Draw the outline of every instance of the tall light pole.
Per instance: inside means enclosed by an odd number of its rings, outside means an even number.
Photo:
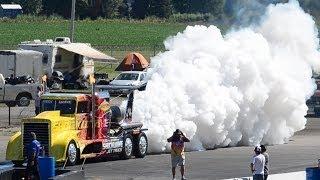
[[[76,0],[72,0],[71,16],[70,29],[70,38],[71,42],[74,42],[74,32],[75,26],[74,22],[75,20],[75,6]]]

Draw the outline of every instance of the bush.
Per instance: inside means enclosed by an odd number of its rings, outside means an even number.
[[[59,21],[64,20],[64,18],[60,16],[56,15],[45,16],[29,15],[18,15],[15,19],[1,18],[0,17],[0,22],[13,22],[11,21],[16,22],[35,22],[39,21],[37,22],[44,21]]]
[[[179,14],[172,14],[174,15],[170,16],[169,21],[174,22],[188,23],[189,22],[199,22],[197,21],[207,22],[214,17],[209,13],[201,14],[202,13],[192,14],[186,14],[188,13],[183,14],[177,13]]]

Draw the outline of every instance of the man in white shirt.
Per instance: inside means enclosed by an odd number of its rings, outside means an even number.
[[[261,154],[261,148],[260,146],[256,146],[254,150],[255,154],[255,155],[252,160],[251,166],[251,170],[253,174],[253,180],[263,180],[264,178],[264,173],[265,159],[264,155]]]

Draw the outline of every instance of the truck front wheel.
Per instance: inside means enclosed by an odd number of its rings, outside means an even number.
[[[121,155],[122,159],[127,159],[131,158],[133,149],[132,136],[129,134],[128,134],[124,136],[123,143],[123,147]]]
[[[146,136],[144,132],[140,133],[138,137],[135,139],[134,144],[134,153],[135,157],[140,158],[142,158],[146,156],[148,145],[148,141]]]
[[[16,99],[17,103],[18,106],[20,107],[25,106],[29,106],[30,104],[30,99],[31,99],[29,95],[25,94],[19,94]]]
[[[76,145],[74,141],[71,141],[68,146],[67,150],[66,154],[67,152],[67,161],[68,165],[71,165],[72,166],[76,164],[78,160],[79,156],[78,151]]]

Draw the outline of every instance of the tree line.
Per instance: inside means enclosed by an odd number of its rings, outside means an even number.
[[[289,0],[251,0],[247,1],[239,0],[76,0],[76,15],[78,19],[90,18],[94,19],[98,17],[111,18],[126,18],[143,19],[151,16],[159,18],[168,18],[173,14],[210,14],[210,16],[216,19],[227,16],[231,17],[234,16],[236,10],[232,8],[236,5],[242,4],[243,2],[266,3],[286,2]],[[52,15],[57,15],[66,18],[70,18],[71,2],[73,0],[0,0],[0,3],[19,3],[23,8],[24,14],[41,15],[51,16]],[[308,12],[317,17],[320,16],[318,10],[320,7],[320,0],[299,0],[302,7]]]
[[[224,0],[76,0],[76,16],[81,19],[86,18],[95,18],[99,17],[112,18],[130,18],[143,19],[149,16],[154,16],[160,18],[168,18],[174,13],[210,13],[214,15],[219,15],[223,9]],[[0,0],[0,3],[16,3],[22,5],[24,14],[41,15],[58,15],[67,18],[70,16],[71,0]]]

